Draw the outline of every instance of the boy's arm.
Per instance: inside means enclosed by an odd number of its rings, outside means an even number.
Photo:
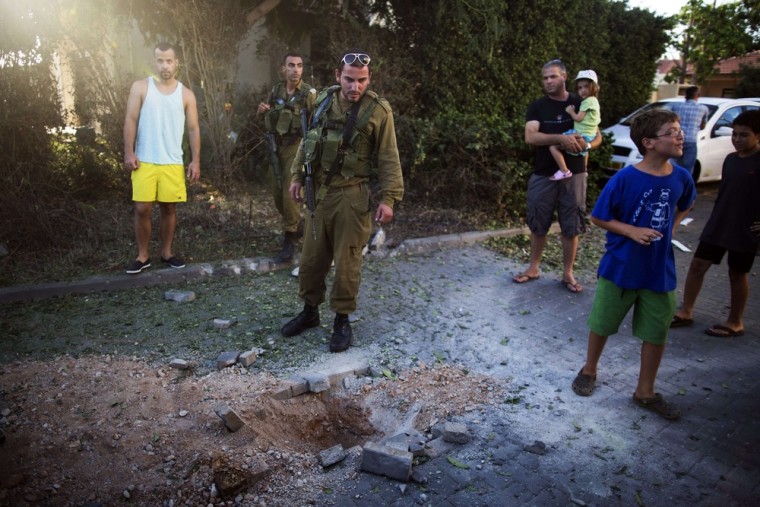
[[[642,245],[649,245],[654,240],[662,237],[661,233],[653,229],[633,226],[614,219],[608,221],[604,221],[592,215],[591,220],[593,224],[608,231],[628,238]]]

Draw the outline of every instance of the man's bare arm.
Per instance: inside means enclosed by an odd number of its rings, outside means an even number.
[[[536,121],[528,121],[525,125],[525,142],[530,145],[535,146],[541,146],[560,145],[566,152],[577,153],[583,150],[586,145],[585,140],[579,135],[547,134],[539,131],[540,126],[540,122]]]
[[[200,153],[201,147],[199,121],[198,117],[196,100],[192,91],[183,86],[183,97],[185,105],[185,110],[186,122],[191,153],[191,161],[187,170],[187,176],[190,181],[197,181],[200,177]]]
[[[135,154],[135,146],[137,127],[140,112],[145,95],[147,92],[147,80],[143,80],[133,83],[131,88],[127,104],[123,131],[124,151],[124,163],[125,169],[132,171],[138,169],[139,165],[139,161]]]

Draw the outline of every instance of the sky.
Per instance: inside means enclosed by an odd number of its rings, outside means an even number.
[[[629,7],[636,7],[649,10],[661,15],[672,15],[677,14],[680,10],[687,2],[687,0],[628,0]],[[734,2],[738,0],[717,0],[717,5]],[[705,0],[706,4],[709,0]]]

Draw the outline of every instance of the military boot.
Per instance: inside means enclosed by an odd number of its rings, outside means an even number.
[[[283,242],[283,246],[281,252],[275,257],[274,262],[277,263],[283,263],[291,261],[293,258],[295,250],[295,244],[298,239],[297,232],[285,232]]]
[[[307,329],[319,326],[320,322],[318,307],[305,304],[303,310],[299,314],[284,325],[281,330],[281,334],[286,337],[295,336],[301,333]]]
[[[341,352],[347,350],[351,344],[352,340],[352,331],[347,314],[337,313],[334,321],[333,332],[330,342],[330,352]]]

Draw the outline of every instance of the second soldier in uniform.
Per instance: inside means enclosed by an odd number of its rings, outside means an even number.
[[[302,138],[300,116],[302,107],[311,112],[316,96],[316,90],[302,80],[303,66],[303,57],[295,53],[288,53],[284,59],[282,69],[284,80],[275,84],[270,94],[268,102],[261,102],[257,110],[259,117],[263,116],[267,135],[271,137],[271,145],[267,148],[274,150],[278,168],[273,168],[273,180],[272,191],[276,207],[282,217],[283,243],[282,250],[275,259],[275,262],[287,262],[293,259],[296,244],[299,238],[298,226],[301,218],[300,205],[289,198],[290,168]]]

